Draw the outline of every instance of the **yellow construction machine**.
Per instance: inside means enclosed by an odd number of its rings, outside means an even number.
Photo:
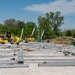
[[[12,36],[11,32],[7,32],[4,34],[0,34],[0,43],[4,44],[10,42],[11,44],[15,44],[20,41],[22,40],[18,37],[14,36]]]
[[[21,42],[22,39],[19,37],[13,37],[10,43],[12,44],[16,44],[20,42]]]
[[[35,39],[32,37],[26,39],[30,42],[34,42]]]
[[[0,43],[5,44],[6,42],[7,44],[9,40],[8,39],[5,35],[6,34],[0,34]]]
[[[25,38],[25,42],[34,42],[35,40],[35,38],[33,36],[35,29],[34,27],[31,34],[32,35],[28,38]]]

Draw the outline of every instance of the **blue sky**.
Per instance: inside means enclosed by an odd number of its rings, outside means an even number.
[[[45,16],[45,12],[46,14],[48,11],[48,13],[52,11],[52,12],[61,11],[61,15],[65,16],[64,17],[64,25],[61,26],[61,29],[65,30],[63,29],[75,29],[75,0],[0,0],[0,23],[2,23],[3,25],[4,20],[8,19],[13,18],[17,20],[21,20],[22,21],[27,22],[31,21],[36,23],[37,25],[38,19],[37,21],[38,16]]]

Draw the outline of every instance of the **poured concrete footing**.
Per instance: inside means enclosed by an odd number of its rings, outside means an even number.
[[[44,67],[57,66],[61,66],[59,67],[64,66],[75,66],[75,61],[51,61],[49,62],[44,62],[38,63],[38,67]]]
[[[25,67],[29,67],[29,64],[0,64],[0,68],[19,68],[22,67],[20,68]]]

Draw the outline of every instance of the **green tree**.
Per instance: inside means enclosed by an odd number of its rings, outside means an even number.
[[[0,25],[0,34],[1,34],[3,29],[3,25],[1,23]]]
[[[2,31],[0,32],[4,33],[8,32],[8,27],[7,26],[3,26],[2,29]]]
[[[55,12],[46,13],[46,16],[44,17],[39,16],[38,18],[38,22],[40,30],[40,32],[44,30],[48,30],[50,34],[51,32],[51,35],[59,35],[60,33],[59,34],[60,30],[60,26],[65,23],[62,21],[64,21],[64,17],[60,15],[62,13],[58,11],[58,12],[53,13]]]
[[[66,36],[72,36],[71,30],[67,30],[66,32]]]
[[[63,22],[64,18],[64,17],[60,15],[62,13],[58,11],[59,12],[52,13],[54,12],[50,12],[51,16],[50,14],[51,18],[50,20],[52,28],[52,29],[56,35],[57,35],[61,34],[59,33],[60,29],[60,26],[65,23]]]
[[[75,38],[75,33],[74,31],[73,38]]]
[[[33,29],[37,27],[35,23],[33,22],[27,22],[25,26],[25,30],[24,34],[28,36],[29,37],[30,37],[33,30]],[[34,33],[36,35],[34,37],[37,35]]]
[[[25,28],[25,23],[23,21],[19,21],[17,24],[18,27],[22,29],[24,26]]]
[[[4,20],[4,25],[9,26],[15,26],[16,24],[16,20],[11,18],[11,19]]]
[[[51,29],[51,25],[49,20],[48,15],[45,17],[43,17],[39,16],[38,19],[39,27],[40,37],[41,35],[41,34],[43,30],[47,30],[50,31]]]

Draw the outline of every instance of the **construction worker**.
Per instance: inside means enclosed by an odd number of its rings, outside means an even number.
[[[17,37],[16,36],[16,41],[17,47],[21,41],[21,38]]]

